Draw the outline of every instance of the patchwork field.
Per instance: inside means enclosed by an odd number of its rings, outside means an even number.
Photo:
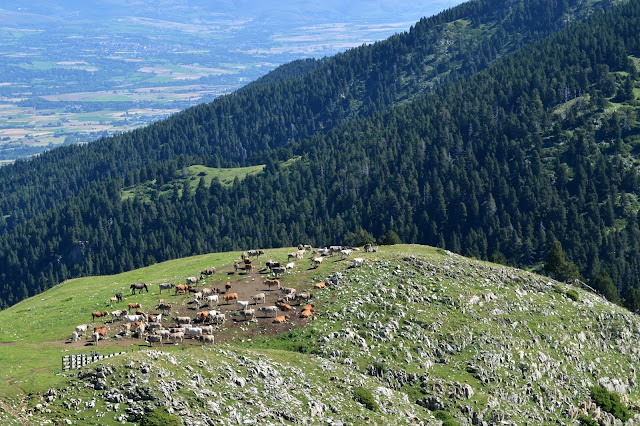
[[[282,64],[295,59],[331,55],[349,48],[376,41],[399,31],[406,31],[418,18],[447,6],[413,4],[411,8],[398,5],[392,14],[372,6],[364,16],[360,10],[327,3],[323,5],[300,4],[292,11],[290,5],[272,4],[268,9],[257,3],[240,8],[228,5],[192,5],[189,9],[173,1],[163,4],[169,14],[163,17],[156,9],[143,4],[121,4],[117,7],[68,10],[43,1],[36,6],[12,9],[10,3],[0,8],[0,16],[6,16],[6,24],[0,28],[3,46],[0,52],[0,163],[34,155],[62,144],[82,143],[149,124],[181,110],[231,92]],[[64,19],[65,26],[56,25],[59,19]],[[324,22],[318,22],[318,16],[323,16]]]

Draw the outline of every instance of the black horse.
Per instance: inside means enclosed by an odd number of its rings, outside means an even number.
[[[144,283],[135,283],[130,286],[133,295],[136,292],[134,291],[139,290],[139,294],[141,293],[143,289],[149,292],[147,285]]]

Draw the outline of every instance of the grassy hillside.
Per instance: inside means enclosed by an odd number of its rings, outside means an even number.
[[[591,387],[600,384],[622,395],[624,401],[633,407],[639,399],[636,370],[640,332],[638,317],[591,294],[526,272],[473,260],[425,246],[400,245],[385,247],[378,253],[356,254],[366,259],[362,268],[350,268],[351,260],[332,257],[316,270],[307,259],[298,262],[283,284],[303,290],[328,277],[332,284],[327,290],[315,290],[316,318],[278,326],[260,317],[253,323],[231,316],[223,327],[215,332],[216,344],[204,347],[194,342],[150,348],[140,339],[113,337],[119,324],[110,324],[110,338],[95,346],[85,342],[67,343],[68,337],[78,323],[91,322],[91,311],[111,310],[107,301],[114,292],[123,291],[126,302],[137,301],[146,309],[159,301],[157,282],[180,282],[210,265],[219,269],[205,284],[216,287],[229,280],[239,293],[260,284],[266,274],[227,275],[239,253],[220,253],[170,261],[119,275],[72,280],[0,312],[0,357],[5,367],[0,372],[0,422],[50,420],[108,424],[136,420],[160,406],[186,421],[208,421],[274,423],[343,421],[349,423],[434,423],[448,414],[462,422],[476,420],[538,424],[578,417],[577,407],[588,401]],[[74,371],[61,372],[61,356],[69,353],[114,352],[124,350],[133,351]],[[189,297],[162,292],[182,315],[195,315],[188,305]],[[128,289],[131,282],[150,282],[150,292],[132,296]],[[260,264],[269,258],[285,260],[292,247],[267,251]],[[42,395],[50,388],[57,388],[57,396],[47,403]],[[604,411],[599,416],[612,420]]]
[[[175,176],[167,182],[160,183],[155,179],[124,189],[122,195],[122,201],[139,197],[146,202],[150,202],[155,197],[162,195],[171,195],[175,190],[181,198],[186,183],[190,191],[195,192],[202,178],[205,189],[209,188],[214,180],[221,184],[224,187],[231,187],[236,180],[240,181],[244,180],[247,176],[257,175],[263,172],[267,165],[261,164],[256,166],[227,168],[219,168],[209,167],[202,165],[193,165],[176,172]],[[285,169],[301,160],[301,156],[295,156],[279,164],[280,169]]]
[[[231,186],[236,178],[242,181],[246,176],[257,174],[263,171],[264,165],[234,168],[214,168],[201,165],[194,165],[184,168],[181,173],[181,176],[160,185],[158,183],[156,179],[139,184],[124,190],[122,196],[123,200],[140,197],[146,201],[150,201],[154,193],[157,191],[157,195],[169,195],[176,189],[181,197],[185,182],[188,183],[190,190],[195,190],[203,177],[205,186],[209,187],[214,179],[217,179],[219,183],[225,186]]]

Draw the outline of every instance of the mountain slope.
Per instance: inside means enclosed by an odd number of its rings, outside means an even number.
[[[638,287],[637,210],[629,200],[638,189],[632,153],[624,157],[604,151],[605,146],[581,145],[583,137],[600,130],[588,126],[585,111],[568,108],[568,101],[592,114],[604,114],[625,74],[632,87],[627,107],[633,108],[633,85],[637,74],[630,55],[636,55],[637,5],[633,3],[597,17],[500,60],[484,72],[443,85],[424,95],[411,96],[425,80],[404,79],[401,72],[416,63],[403,61],[418,57],[434,46],[415,37],[452,26],[448,20],[470,10],[492,16],[499,10],[475,2],[425,21],[407,34],[329,59],[300,77],[251,86],[212,104],[199,106],[162,123],[87,147],[52,151],[47,158],[17,164],[5,174],[8,190],[7,205],[15,203],[6,222],[9,229],[54,200],[61,205],[1,236],[0,255],[1,302],[7,306],[71,276],[111,273],[190,254],[255,246],[283,246],[305,241],[321,244],[343,240],[348,233],[365,226],[379,237],[394,229],[404,241],[427,243],[483,258],[504,257],[514,264],[525,265],[541,261],[556,238],[564,244],[570,258],[589,280],[607,272],[622,291]],[[201,161],[215,166],[240,162],[241,156],[251,163],[267,163],[263,173],[228,187],[199,185],[194,195],[189,190],[162,197],[163,185],[185,171],[186,164]],[[158,187],[151,205],[140,199],[122,203],[120,189],[142,183]],[[631,114],[620,133],[633,151],[636,121]],[[563,123],[552,110],[567,107],[570,119]],[[279,164],[298,155],[303,159],[285,170]],[[514,44],[513,34],[495,41],[503,47]],[[461,32],[462,45],[472,39],[473,32]],[[594,185],[608,175],[616,185]],[[416,60],[444,60],[441,53]],[[27,182],[47,182],[37,190]],[[40,191],[55,187],[49,199]],[[342,88],[358,95],[350,101]],[[377,111],[405,97],[405,102]],[[67,173],[63,181],[52,176]]]
[[[143,168],[157,169],[157,163],[178,162],[177,167],[197,163],[215,167],[259,164],[266,153],[292,140],[326,132],[349,117],[366,116],[451,78],[458,78],[484,69],[497,58],[561,28],[567,21],[583,19],[596,7],[603,7],[603,2],[525,2],[518,0],[469,2],[420,21],[408,32],[370,46],[363,46],[325,60],[321,66],[301,76],[266,84],[256,84],[208,104],[195,107],[143,130],[139,130],[82,147],[63,148],[43,155],[31,162],[0,169],[0,187],[4,188],[0,203],[0,211],[8,222],[0,224],[0,231],[42,213],[83,190],[107,179],[120,178],[139,183],[138,171]]]
[[[640,254],[636,196],[639,187],[633,153],[637,149],[634,95],[622,105],[614,93],[627,81],[638,78],[630,55],[637,53],[638,2],[595,17],[497,62],[493,67],[477,76],[445,85],[433,92],[363,120],[352,120],[325,134],[289,144],[262,159],[268,162],[263,173],[235,183],[230,189],[217,184],[160,197],[163,186],[180,171],[175,162],[137,171],[131,182],[151,180],[158,189],[151,206],[143,200],[121,201],[119,179],[90,190],[0,239],[3,289],[1,298],[9,305],[58,281],[78,274],[111,273],[193,253],[261,246],[285,246],[306,240],[319,245],[341,240],[359,227],[368,227],[379,238],[392,229],[405,241],[425,242],[483,258],[505,258],[515,264],[528,265],[542,260],[555,240],[561,241],[570,259],[590,281],[606,271],[623,294],[639,286]],[[603,130],[591,123],[611,115],[605,108],[615,101],[627,112],[627,126],[618,125],[624,151],[610,152],[611,141],[602,139]],[[284,169],[278,160],[301,155],[301,160]],[[566,109],[566,119],[556,112],[560,108]],[[8,285],[17,279],[19,286]]]
[[[411,245],[385,246],[379,253],[363,253],[364,267],[349,269],[350,261],[330,258],[317,270],[307,269],[308,261],[299,262],[283,283],[304,290],[323,277],[331,278],[328,290],[314,290],[317,318],[290,331],[278,327],[280,334],[270,333],[270,319],[258,318],[256,323],[230,320],[214,335],[222,340],[210,348],[191,343],[139,351],[144,344],[129,338],[104,340],[96,347],[60,342],[93,309],[102,309],[110,295],[139,280],[152,283],[175,279],[206,265],[219,268],[209,285],[225,281],[224,273],[240,253],[221,253],[177,260],[111,277],[94,277],[70,281],[0,313],[0,354],[13,362],[2,373],[0,417],[5,425],[14,414],[33,421],[74,419],[88,423],[116,424],[120,419],[139,420],[142,414],[164,406],[186,422],[221,421],[294,422],[309,418],[318,423],[329,421],[416,424],[435,424],[444,411],[462,423],[477,421],[539,424],[576,418],[584,405],[585,413],[612,424],[613,417],[591,403],[590,388],[601,385],[617,393],[634,407],[638,400],[636,361],[639,351],[640,321],[637,316],[591,293],[515,269],[468,259],[440,249]],[[132,347],[136,350],[83,368],[81,372],[60,373],[59,355],[97,350],[103,354]],[[153,283],[149,294],[127,295],[123,305],[132,300],[147,304],[158,299],[157,288]],[[267,250],[266,256],[283,260],[290,249]],[[179,305],[191,297],[163,293],[167,300]],[[25,349],[35,345],[44,348],[34,361]],[[368,408],[356,394],[370,394],[374,402]],[[35,311],[42,313],[27,325],[24,314]],[[222,336],[234,329],[242,338],[227,340]],[[50,388],[57,390],[50,402],[43,395]],[[240,287],[247,278],[237,277],[232,284]],[[120,327],[111,323],[110,337]],[[48,324],[47,333],[33,331]],[[25,413],[10,409],[24,405]]]

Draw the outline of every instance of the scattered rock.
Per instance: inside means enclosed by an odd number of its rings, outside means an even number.
[[[422,406],[426,408],[431,411],[444,410],[445,406],[443,402],[440,398],[435,396],[431,396],[418,400],[417,404]]]
[[[321,403],[316,401],[311,401],[313,402],[309,402],[309,406],[310,414],[311,417],[322,417],[326,409],[325,405]]]

